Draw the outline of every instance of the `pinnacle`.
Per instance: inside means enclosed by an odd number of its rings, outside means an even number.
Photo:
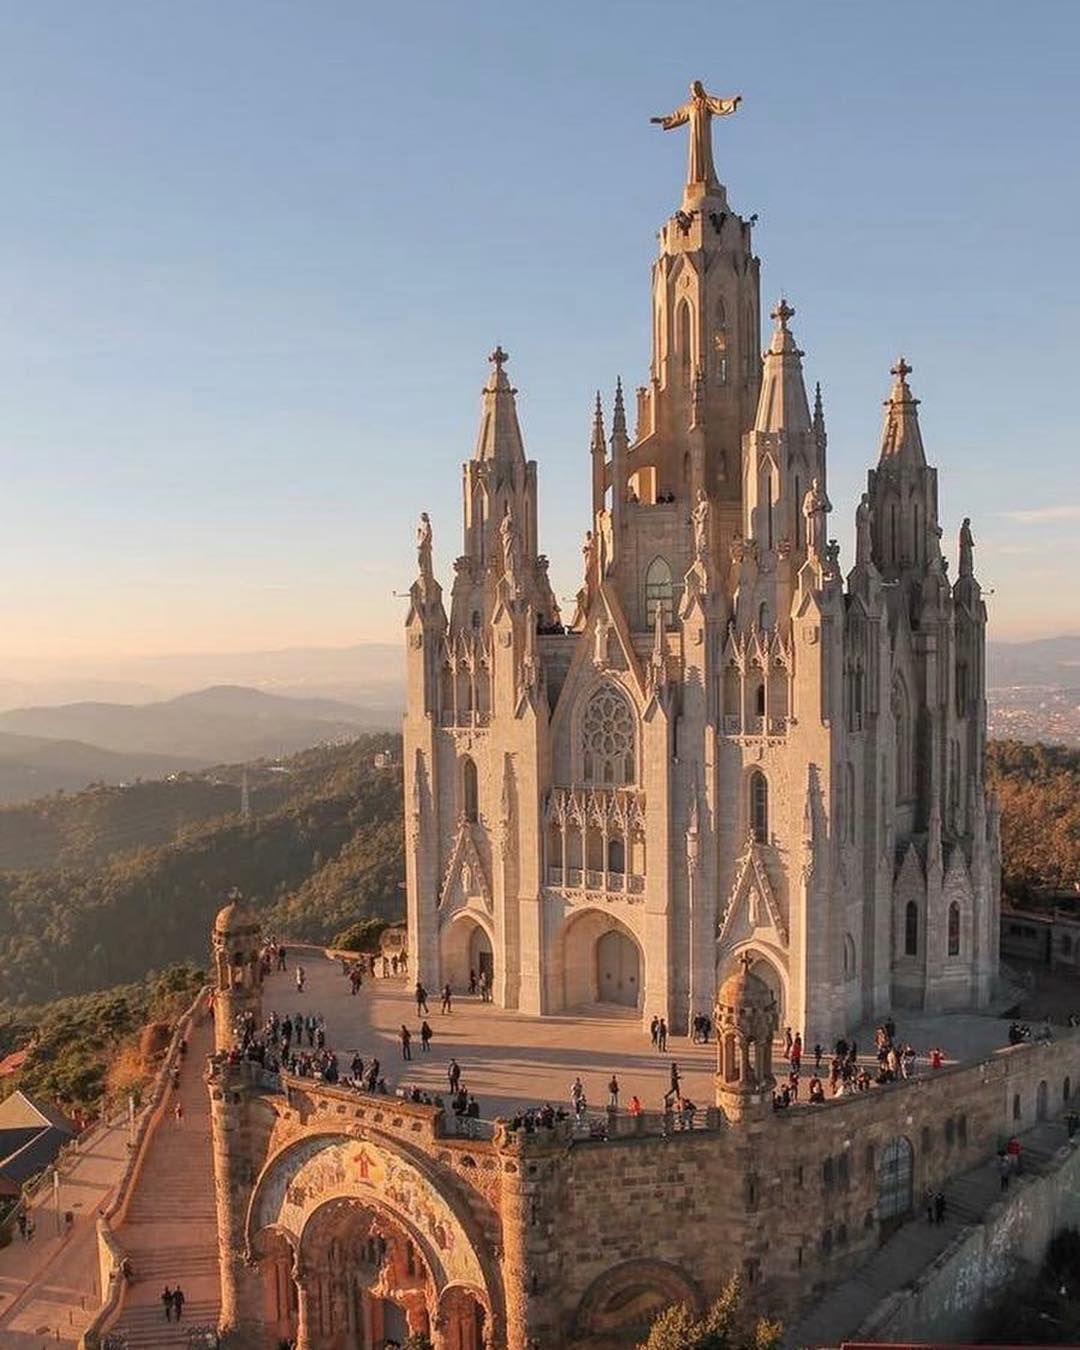
[[[617,377],[614,405],[613,422],[613,435],[620,435],[625,437],[627,430],[621,377]]]
[[[906,462],[917,467],[925,467],[926,463],[917,413],[919,400],[913,397],[906,378],[914,369],[901,355],[890,370],[894,380],[889,396],[884,405],[886,410],[881,443],[880,461]]]
[[[591,443],[592,450],[601,454],[605,453],[605,432],[601,396],[598,390],[595,399]]]

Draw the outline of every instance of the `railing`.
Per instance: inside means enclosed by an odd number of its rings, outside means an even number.
[[[445,710],[440,713],[439,720],[439,725],[448,728],[462,728],[485,727],[490,725],[491,716],[490,712],[482,711],[461,711]]]
[[[726,736],[764,736],[783,736],[787,734],[789,722],[787,717],[771,717],[754,716],[744,720],[737,715],[725,714],[721,720],[722,733]]]
[[[609,870],[606,877],[602,870],[571,868],[564,869],[557,865],[549,865],[546,870],[547,884],[551,889],[571,891],[598,891],[617,894],[643,894],[645,889],[645,876]]]

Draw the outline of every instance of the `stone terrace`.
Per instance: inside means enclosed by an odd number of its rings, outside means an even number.
[[[377,1054],[391,1092],[403,1083],[433,1092],[447,1091],[447,1065],[452,1056],[460,1063],[464,1086],[477,1096],[485,1120],[547,1101],[566,1105],[574,1076],[582,1076],[591,1111],[605,1107],[610,1074],[618,1075],[622,1106],[636,1093],[646,1110],[660,1111],[673,1060],[678,1063],[684,1092],[702,1109],[714,1104],[715,1041],[697,1046],[684,1037],[670,1039],[667,1055],[655,1053],[635,1014],[603,1005],[541,1018],[506,1011],[473,997],[455,995],[451,1014],[441,1015],[438,991],[428,990],[429,1021],[434,1033],[431,1053],[421,1053],[412,979],[367,979],[354,998],[339,964],[315,950],[292,947],[289,953],[289,971],[267,978],[263,1002],[265,1013],[321,1013],[326,1017],[328,1046],[336,1052],[344,1073],[354,1052],[359,1051],[366,1061]],[[898,1015],[898,1037],[910,1040],[920,1054],[918,1072],[927,1072],[925,1053],[933,1045],[942,1046],[950,1063],[981,1059],[1007,1044],[1007,1021],[970,1014],[952,1014],[939,1017]],[[412,1063],[403,1063],[398,1040],[402,1022],[413,1032]],[[297,994],[293,974],[298,960],[307,973],[305,993]],[[873,1050],[872,1027],[863,1027],[856,1032],[863,1051]],[[804,1057],[803,1083],[807,1081],[808,1055]]]

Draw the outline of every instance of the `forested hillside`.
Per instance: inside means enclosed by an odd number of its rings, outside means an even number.
[[[1080,751],[1060,746],[1031,745],[1012,740],[989,743],[987,763],[988,775],[997,792],[1002,812],[1003,889],[1013,899],[1032,900],[1040,890],[1072,890],[1080,881]]]
[[[309,750],[274,765],[249,766],[253,811],[250,821],[239,818],[239,768],[170,782],[100,789],[0,812],[0,848],[24,866],[0,872],[0,997],[9,1004],[32,1003],[142,979],[147,972],[183,961],[205,964],[209,925],[229,890],[237,886],[262,913],[268,930],[321,941],[353,921],[372,915],[398,919],[404,910],[400,767],[376,768],[375,754],[388,750],[399,764],[401,742],[392,735],[375,735],[344,745]]]

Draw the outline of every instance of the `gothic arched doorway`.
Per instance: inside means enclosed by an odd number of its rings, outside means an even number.
[[[493,987],[494,975],[494,957],[491,936],[484,925],[468,911],[456,913],[443,931],[441,939],[441,973],[443,982],[449,982],[456,991],[463,992],[469,987],[471,973],[479,979],[485,971],[489,980],[489,988]]]
[[[627,935],[615,928],[603,934],[596,943],[597,985],[597,1001],[632,1007],[638,1007],[641,980],[640,961],[636,943]]]

